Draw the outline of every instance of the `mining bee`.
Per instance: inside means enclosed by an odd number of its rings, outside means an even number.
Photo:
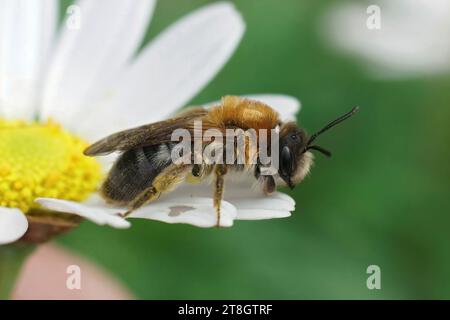
[[[308,173],[313,161],[312,151],[317,151],[327,156],[332,156],[329,151],[313,143],[319,135],[348,118],[358,111],[357,107],[333,121],[316,133],[310,136],[294,122],[282,122],[277,112],[269,106],[261,102],[234,96],[224,96],[219,104],[209,108],[196,107],[188,109],[177,116],[167,120],[141,126],[113,134],[93,144],[84,151],[84,155],[93,156],[102,155],[117,151],[121,152],[101,187],[101,194],[107,202],[128,207],[128,211],[121,215],[125,217],[142,206],[157,199],[160,195],[171,191],[182,182],[194,178],[202,180],[210,175],[213,179],[213,202],[217,215],[217,226],[220,226],[220,211],[224,185],[224,177],[230,170],[251,172],[260,183],[265,194],[272,194],[278,185],[286,185],[292,188],[303,180]],[[244,164],[211,162],[173,163],[172,152],[178,142],[172,140],[172,133],[177,129],[186,129],[195,137],[194,124],[201,119],[203,131],[213,128],[224,132],[228,129],[273,129],[279,133],[278,150],[279,165],[277,171],[270,175],[261,175],[262,164],[258,160],[258,149],[256,153],[256,162],[250,162],[247,156]],[[202,149],[212,142],[201,140]],[[192,159],[196,155],[189,155]]]

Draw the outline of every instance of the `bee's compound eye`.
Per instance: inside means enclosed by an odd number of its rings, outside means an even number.
[[[291,153],[289,147],[285,146],[284,146],[281,153],[280,166],[281,173],[286,176],[290,175],[291,171],[291,165],[292,160]]]

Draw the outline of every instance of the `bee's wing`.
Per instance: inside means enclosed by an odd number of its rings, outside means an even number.
[[[177,116],[170,119],[130,129],[119,132],[106,137],[96,142],[87,148],[83,153],[88,156],[104,155],[116,151],[124,151],[144,146],[159,144],[171,141],[172,132],[177,129],[187,129],[193,132],[193,123],[195,119],[200,119],[209,112],[203,108],[191,108]]]

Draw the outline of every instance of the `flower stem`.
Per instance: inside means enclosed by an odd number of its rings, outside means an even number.
[[[8,245],[4,246],[0,246],[0,300],[10,298],[11,293],[14,288],[17,277],[26,258],[33,250],[35,246],[27,244],[19,243],[17,244]]]

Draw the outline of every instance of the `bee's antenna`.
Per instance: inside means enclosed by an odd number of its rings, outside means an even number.
[[[329,157],[331,157],[331,152],[319,146],[315,145],[310,145],[312,146],[308,146],[305,150],[307,150],[311,149],[316,150],[320,152],[326,156]]]
[[[355,106],[352,110],[345,114],[339,117],[328,124],[323,128],[311,136],[307,144],[308,146],[320,135],[331,128],[347,119],[353,115],[359,110],[359,106]],[[316,148],[310,148],[320,151],[319,149],[315,147]]]

